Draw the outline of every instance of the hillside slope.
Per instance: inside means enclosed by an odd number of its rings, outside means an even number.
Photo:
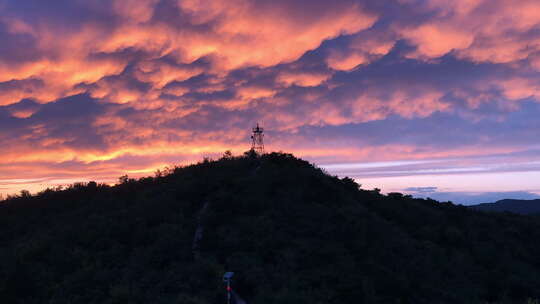
[[[470,206],[472,208],[477,210],[493,212],[510,212],[518,214],[540,214],[540,199],[530,200],[505,199],[492,203],[486,203]]]
[[[536,217],[483,213],[459,206],[394,194],[386,196],[374,191],[361,190],[351,179],[332,177],[310,164],[287,154],[272,153],[262,156],[226,157],[218,161],[207,161],[138,180],[122,178],[122,184],[112,187],[92,183],[75,185],[64,191],[46,191],[38,196],[12,199],[0,205],[0,295],[5,303],[224,303],[224,288],[220,278],[225,271],[235,271],[234,288],[250,303],[489,303],[526,303],[527,298],[540,298],[540,242],[540,222]],[[201,240],[193,244],[197,229]]]

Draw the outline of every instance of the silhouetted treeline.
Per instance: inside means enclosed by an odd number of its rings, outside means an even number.
[[[234,288],[251,304],[346,303],[537,303],[540,293],[540,223],[537,217],[484,213],[464,207],[392,193],[386,196],[374,191],[363,190],[351,179],[333,177],[309,163],[287,154],[275,153],[258,156],[249,153],[241,157],[226,155],[218,161],[205,160],[199,164],[157,172],[156,176],[134,180],[124,175],[115,187],[93,183],[73,185],[67,189],[47,190],[36,196],[23,195],[0,204],[0,303],[6,303],[225,303],[225,290],[221,277],[225,271],[235,271]],[[200,223],[204,228],[196,256],[192,250],[194,233]]]

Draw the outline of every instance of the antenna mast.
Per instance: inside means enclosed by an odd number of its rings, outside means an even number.
[[[264,144],[263,140],[264,134],[263,135],[264,129],[260,127],[258,123],[257,123],[256,127],[252,129],[252,137],[251,135],[252,142],[252,146],[251,150],[255,152],[260,155],[264,154]]]

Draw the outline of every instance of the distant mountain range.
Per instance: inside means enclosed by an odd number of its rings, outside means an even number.
[[[470,206],[472,208],[477,210],[495,212],[506,212],[504,211],[520,214],[540,214],[540,199],[530,200],[505,199],[492,203],[486,203]]]

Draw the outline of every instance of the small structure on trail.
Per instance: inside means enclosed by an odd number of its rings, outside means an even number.
[[[231,280],[234,275],[234,272],[226,272],[223,277],[223,281],[226,283],[227,297],[227,304],[231,304],[231,290],[232,292],[231,285]]]
[[[234,276],[234,272],[226,272],[223,276],[223,280],[226,284],[227,296],[227,304],[249,304],[239,296],[236,292],[232,290],[231,285],[232,277]]]
[[[260,155],[264,154],[264,144],[263,140],[264,134],[264,129],[257,123],[256,127],[252,129],[252,135],[251,137],[252,141],[252,145],[251,149],[255,152]]]

